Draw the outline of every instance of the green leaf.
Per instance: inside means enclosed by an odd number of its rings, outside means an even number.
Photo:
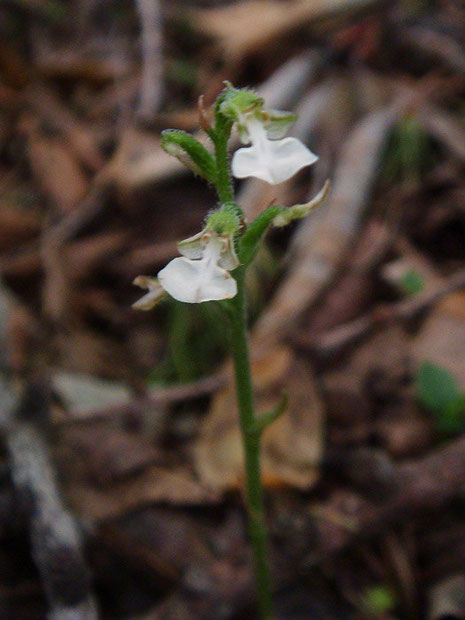
[[[217,172],[215,160],[205,147],[196,140],[192,135],[180,130],[169,129],[162,132],[161,137],[161,146],[167,153],[176,157],[188,168],[197,174],[203,177],[209,182],[213,184],[216,182]]]
[[[393,591],[388,587],[384,585],[376,585],[366,589],[362,601],[361,609],[365,614],[375,616],[386,613],[394,609],[396,605],[396,597]]]
[[[438,429],[445,434],[454,434],[462,432],[465,428],[465,394],[462,394],[454,401],[447,405],[436,414],[436,421]]]
[[[438,430],[446,434],[457,433],[465,429],[465,394],[462,393],[455,378],[447,369],[429,362],[424,362],[420,367],[417,377],[417,383],[418,397],[423,406],[431,411],[434,416]]]
[[[461,395],[457,381],[454,377],[447,369],[429,362],[424,362],[420,367],[417,378],[418,395],[421,403],[427,408],[433,410],[439,410],[444,408],[457,401]]]
[[[421,292],[424,287],[424,279],[422,275],[418,272],[412,269],[411,269],[404,273],[401,277],[399,281],[400,285],[404,289],[405,293],[409,295],[413,295]]]

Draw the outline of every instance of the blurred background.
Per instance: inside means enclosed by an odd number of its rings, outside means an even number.
[[[465,6],[462,0],[134,0],[4,0],[0,2],[0,618],[33,620],[156,619],[240,620],[256,618],[242,498],[243,476],[226,325],[215,304],[185,305],[172,300],[145,314],[130,307],[142,294],[131,282],[139,274],[154,275],[177,254],[176,242],[198,232],[215,199],[215,192],[160,149],[159,132],[170,127],[200,135],[197,102],[202,94],[207,111],[226,81],[256,88],[269,107],[298,113],[292,132],[320,156],[318,163],[277,187],[252,178],[236,184],[239,201],[250,220],[271,203],[290,205],[310,199],[330,177],[332,190],[326,203],[307,219],[284,230],[272,231],[249,271],[248,287],[254,381],[259,412],[274,406],[285,388],[291,397],[287,413],[264,435],[263,456],[278,618],[283,620],[400,619],[452,620],[465,618],[465,35]]]

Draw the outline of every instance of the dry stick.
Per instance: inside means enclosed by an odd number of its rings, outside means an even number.
[[[163,83],[162,60],[162,14],[159,0],[136,0],[136,6],[140,20],[142,44],[142,75],[139,106],[137,114],[141,120],[148,123],[152,121],[159,108],[162,96]]]
[[[432,291],[428,291],[414,298],[405,300],[396,304],[378,309],[353,321],[344,324],[330,330],[308,343],[299,339],[297,344],[311,347],[324,357],[334,354],[360,338],[370,333],[373,329],[382,327],[390,322],[409,319],[433,305],[449,294],[465,286],[465,271],[459,271],[437,286]],[[434,137],[442,142],[459,159],[465,160],[465,133],[450,116],[433,106],[425,104],[419,108],[418,115],[420,120]]]
[[[97,146],[97,138],[85,124],[79,121],[52,90],[40,84],[29,87],[26,91],[25,98],[31,109],[45,121],[66,138],[75,154],[93,171],[99,170],[104,165],[104,160]]]
[[[403,43],[412,48],[418,54],[424,54],[430,58],[433,52],[434,58],[454,71],[465,75],[465,53],[462,44],[451,36],[433,29],[434,27],[429,28],[418,25],[413,25],[405,28],[401,27],[397,29],[397,35]]]
[[[465,287],[465,269],[457,272],[442,282],[432,290],[387,306],[381,307],[359,318],[329,330],[321,336],[316,335],[306,344],[300,339],[298,344],[305,347],[309,347],[325,357],[330,356],[362,337],[370,333],[373,329],[383,327],[392,322],[412,319],[451,293]]]
[[[47,393],[42,386],[28,386],[20,396],[6,378],[5,371],[9,360],[3,360],[0,376],[0,426],[4,434],[9,457],[12,480],[22,507],[28,518],[32,551],[48,601],[50,620],[96,620],[98,616],[90,585],[89,573],[83,555],[80,534],[75,520],[62,503],[47,442],[39,427],[40,422],[48,413],[49,402]],[[11,306],[4,290],[0,288],[0,341],[6,341],[5,328]]]
[[[271,108],[286,109],[294,109],[296,99],[300,96],[306,84],[314,79],[324,62],[326,58],[325,54],[319,50],[313,50],[295,56],[290,59],[275,71],[267,80],[257,87],[258,94],[267,102],[267,106]]]
[[[426,128],[432,136],[444,144],[445,147],[449,149],[451,153],[461,160],[465,162],[465,132],[461,124],[457,123],[453,117],[434,106],[430,105],[422,105],[418,111],[417,115],[420,121]]]
[[[256,53],[261,49],[272,49],[276,41],[296,29],[328,18],[346,15],[350,16],[380,4],[379,0],[294,0],[285,4],[272,0],[250,0],[246,3],[229,3],[225,6],[201,9],[192,13],[192,22],[197,30],[206,35],[217,39],[222,48],[226,62],[231,68],[237,66],[247,54]],[[259,22],[258,28],[255,22]]]
[[[395,105],[369,115],[356,125],[342,147],[339,162],[334,173],[333,186],[325,211],[303,223],[298,233],[302,242],[296,247],[292,270],[282,284],[267,310],[259,320],[254,331],[254,339],[259,341],[261,345],[272,342],[284,335],[283,331],[292,329],[300,313],[313,302],[329,283],[355,234],[368,200],[370,191],[376,175],[379,157],[386,137],[401,107]]]
[[[42,294],[42,300],[45,314],[56,320],[61,320],[66,317],[70,283],[66,273],[66,268],[62,254],[64,244],[74,238],[82,229],[96,218],[103,211],[105,204],[105,196],[111,184],[111,178],[108,167],[104,167],[95,177],[89,192],[80,205],[75,208],[58,222],[43,232],[40,243],[40,252],[45,274],[45,281]]]
[[[199,398],[203,396],[208,396],[224,385],[226,379],[223,372],[190,383],[166,387],[160,387],[152,388],[146,396],[116,405],[99,409],[90,414],[83,415],[77,412],[70,411],[68,417],[60,421],[57,425],[62,426],[76,425],[81,424],[85,425],[93,422],[113,418],[120,419],[128,415],[135,414],[139,414],[147,410],[170,405],[190,399]]]
[[[96,620],[98,616],[95,602],[91,592],[90,577],[83,555],[81,536],[75,520],[62,503],[47,443],[36,422],[32,418],[45,413],[39,409],[48,409],[48,401],[41,388],[32,390],[30,385],[25,391],[22,401],[8,424],[7,441],[13,483],[24,509],[28,516],[33,558],[39,571],[49,606],[49,618],[53,620]]]

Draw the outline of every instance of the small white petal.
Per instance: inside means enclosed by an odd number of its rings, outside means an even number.
[[[206,231],[202,230],[201,232],[182,241],[177,244],[178,249],[181,254],[187,258],[192,259],[200,259],[203,254],[205,244],[203,240]]]
[[[220,300],[234,297],[237,292],[237,284],[227,271],[216,265],[205,260],[191,260],[183,257],[179,257],[172,260],[158,275],[159,282],[171,296],[179,301],[189,303],[199,303],[214,300]]]
[[[132,308],[138,310],[151,310],[162,298],[165,294],[165,292],[156,279],[148,276],[138,276],[133,282],[133,284],[149,291],[141,298],[132,304]]]
[[[228,271],[232,271],[238,267],[240,263],[235,250],[234,243],[232,238],[225,240],[224,246],[218,260],[218,265],[222,268]]]

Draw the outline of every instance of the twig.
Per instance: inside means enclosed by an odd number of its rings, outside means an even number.
[[[151,122],[159,108],[162,96],[162,74],[162,20],[161,9],[159,0],[136,0],[136,6],[140,20],[142,44],[142,75],[138,116],[144,122]]]
[[[64,135],[71,148],[81,161],[93,171],[97,171],[103,167],[104,161],[102,156],[98,149],[96,137],[88,127],[78,120],[60,100],[58,96],[51,90],[42,85],[35,85],[26,90],[25,98],[30,107],[44,120],[56,130]]]
[[[159,387],[151,389],[146,397],[138,398],[126,403],[104,408],[97,410],[90,415],[83,415],[78,412],[71,411],[66,419],[61,420],[59,425],[63,426],[79,424],[85,424],[109,418],[116,419],[135,414],[139,414],[144,411],[165,406],[186,400],[210,395],[224,384],[225,379],[220,373],[195,382],[167,387],[163,388]]]
[[[273,342],[277,337],[282,338],[284,328],[290,329],[301,312],[312,303],[329,283],[350,243],[356,231],[367,203],[370,191],[376,177],[378,160],[387,134],[399,111],[399,105],[397,104],[367,116],[354,128],[342,148],[340,158],[334,176],[333,188],[329,198],[325,213],[320,213],[320,218],[314,221],[310,219],[301,226],[306,232],[306,242],[301,244],[296,250],[291,271],[281,286],[268,309],[259,320],[254,330],[254,338],[259,340],[260,344]],[[311,236],[311,243],[307,242]]]
[[[461,160],[465,162],[465,132],[460,124],[455,121],[454,118],[436,107],[429,105],[423,105],[418,111],[418,116],[421,123],[423,123],[432,136],[441,142],[457,157]]]
[[[68,510],[63,506],[58,489],[54,471],[46,441],[37,424],[31,417],[42,416],[48,408],[48,399],[42,386],[29,386],[25,390],[16,410],[10,409],[11,416],[7,424],[7,433],[6,442],[9,455],[13,483],[23,508],[28,517],[33,557],[39,571],[50,608],[49,618],[53,620],[96,620],[98,616],[95,602],[91,593],[89,573],[83,556],[81,538],[76,522]]]
[[[42,384],[31,384],[22,390],[14,389],[12,382],[7,382],[6,370],[9,366],[9,359],[1,359],[0,378],[0,427],[4,434],[8,453],[12,480],[21,506],[28,520],[33,558],[39,571],[49,606],[49,620],[96,620],[98,616],[95,602],[91,591],[89,574],[83,555],[80,534],[75,520],[62,503],[46,439],[40,429],[42,420],[48,416],[49,401],[48,392]],[[12,305],[5,290],[0,287],[0,341],[3,346],[6,340],[6,328]]]
[[[441,32],[437,29],[430,28],[419,25],[414,25],[407,28],[398,28],[398,34],[400,40],[419,54],[424,54],[430,58],[434,57],[436,61],[442,62],[444,65],[461,74],[465,74],[465,55],[462,44],[451,36]]]
[[[43,287],[42,298],[45,314],[59,322],[66,317],[70,283],[66,273],[66,264],[63,258],[63,248],[65,243],[73,239],[82,229],[96,218],[105,208],[105,197],[111,184],[111,168],[107,165],[94,178],[90,191],[80,204],[55,224],[43,232],[40,243],[40,252],[45,274],[45,282]]]
[[[310,341],[299,339],[297,345],[314,350],[323,357],[327,357],[333,355],[364,336],[395,321],[403,321],[411,319],[435,304],[450,293],[465,287],[465,270],[460,270],[441,283],[432,290],[387,306],[379,307],[373,311],[354,320],[329,330],[320,336],[315,334]]]

